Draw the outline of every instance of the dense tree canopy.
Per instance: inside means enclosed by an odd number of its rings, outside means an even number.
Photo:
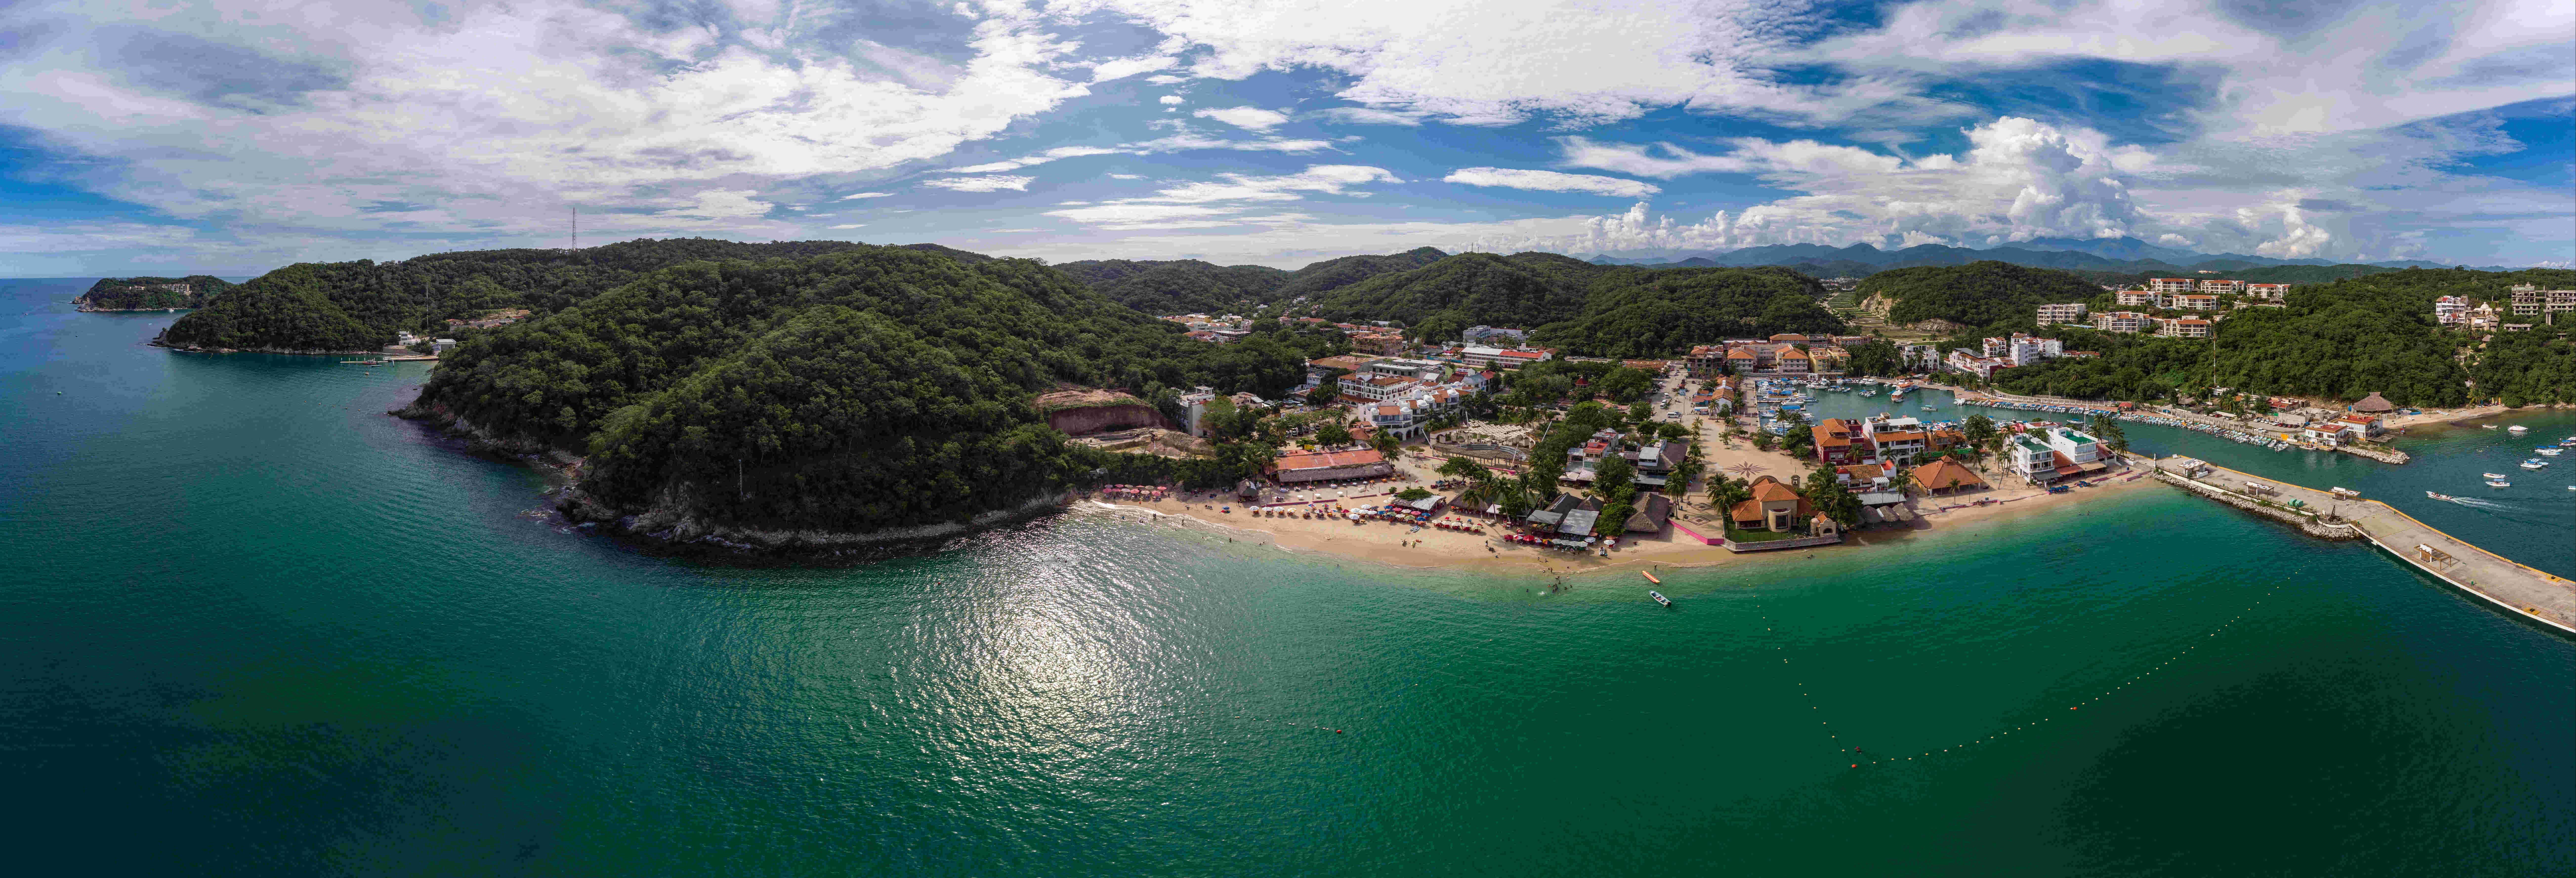
[[[153,277],[105,278],[98,281],[76,301],[91,310],[111,311],[201,307],[215,296],[236,285],[212,276],[192,275],[182,278]],[[184,292],[169,287],[185,284]]]
[[[445,319],[474,317],[496,308],[517,307],[543,314],[559,310],[653,270],[689,261],[802,257],[866,246],[847,242],[821,241],[750,244],[708,239],[635,240],[576,251],[530,249],[439,253],[386,264],[369,261],[297,265],[293,284],[306,295],[221,296],[171,325],[163,339],[172,345],[253,349],[367,351],[393,343],[396,329],[433,330]],[[932,245],[912,245],[909,249],[943,253],[971,261],[988,258]]]
[[[2100,285],[2066,271],[2022,266],[1996,261],[1981,261],[1965,265],[1904,268],[1875,273],[1861,280],[1856,290],[1863,299],[1882,296],[1895,301],[1888,313],[1889,322],[1901,325],[1937,318],[1972,327],[2031,328],[2039,304],[2090,301],[2102,292]]]
[[[1155,399],[1170,388],[1202,385],[1274,396],[1302,381],[1304,353],[1285,330],[1218,347],[1188,339],[1177,327],[1107,301],[1060,272],[1026,260],[959,261],[942,254],[874,246],[810,259],[689,263],[665,269],[546,317],[474,338],[450,354],[422,393],[419,411],[459,417],[500,441],[589,451],[585,491],[618,509],[677,506],[718,522],[864,531],[968,515],[1030,498],[1106,462],[1097,454],[1063,445],[1029,404],[1033,394],[1066,384],[1124,388]]]
[[[1532,342],[1559,347],[1571,354],[1619,357],[1659,356],[1727,338],[1764,337],[1777,333],[1831,333],[1845,330],[1843,322],[1818,303],[1825,291],[1814,279],[1782,268],[1692,268],[1656,270],[1633,267],[1604,268],[1588,281],[1580,314],[1538,328]]]
[[[2399,405],[2447,406],[2507,396],[2534,403],[2576,397],[2565,336],[2555,327],[2495,334],[2493,340],[2437,325],[2430,309],[2435,297],[2452,294],[2508,302],[2512,285],[2526,283],[2557,289],[2576,282],[2576,271],[2483,272],[2451,269],[2405,269],[2292,289],[2284,307],[2239,309],[2217,324],[2215,340],[2166,339],[2063,330],[2067,348],[2102,352],[2099,359],[2065,359],[1997,372],[1996,385],[2013,392],[2057,394],[2085,398],[2153,399],[2180,390],[2222,386],[2262,394],[2352,400],[2376,391]]]

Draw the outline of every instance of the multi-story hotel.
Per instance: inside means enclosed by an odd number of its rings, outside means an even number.
[[[2093,316],[2093,326],[2098,330],[2109,332],[2136,333],[2145,331],[2153,327],[2156,321],[2148,315],[2140,312],[2116,311],[2098,313]]]
[[[2042,327],[2061,324],[2079,324],[2084,321],[2087,308],[2084,303],[2063,303],[2038,305],[2036,319]]]

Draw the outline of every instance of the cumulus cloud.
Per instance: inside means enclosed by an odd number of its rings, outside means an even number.
[[[864,192],[843,196],[840,200],[851,200],[888,197],[894,194],[889,192]]]
[[[840,230],[862,228],[867,224],[839,224],[830,226],[831,229]]]
[[[991,192],[1004,190],[1023,191],[1036,178],[1025,176],[996,175],[992,176],[941,178],[924,180],[920,185],[963,192]]]
[[[1159,103],[1167,106],[1174,105],[1178,105],[1184,103],[1184,98],[1174,95],[1166,95],[1158,98]]]
[[[1553,171],[1474,167],[1457,170],[1444,177],[1442,181],[1475,186],[1516,188],[1541,191],[1578,192],[1633,198],[1640,198],[1661,192],[1659,187],[1638,181],[1595,175],[1572,174]]]
[[[1195,117],[1212,119],[1249,130],[1265,133],[1289,120],[1286,114],[1275,111],[1252,107],[1235,107],[1231,108],[1201,109],[1192,113]]]

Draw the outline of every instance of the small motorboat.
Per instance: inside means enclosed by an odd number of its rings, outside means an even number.
[[[1654,600],[1662,606],[1669,608],[1673,605],[1669,599],[1659,593],[1659,591],[1649,590],[1648,594]]]
[[[2498,429],[2498,425],[2490,424],[2482,424],[2481,427],[2485,429]]]
[[[2437,500],[2448,501],[2457,499],[2449,495],[2442,494],[2428,490],[2426,494],[2428,498]]]
[[[2490,480],[2485,483],[2488,487],[2501,488],[2508,488],[2512,486],[2509,482],[2502,480]]]
[[[2528,428],[2522,425],[2513,425],[2506,428],[2508,432],[2517,433],[2523,433],[2528,431]]]
[[[2541,447],[2535,449],[2535,453],[2544,456],[2554,457],[2562,453],[2563,449],[2556,447]]]
[[[2544,468],[2549,465],[2547,462],[2536,459],[2529,459],[2520,463],[2521,468],[2532,470],[2536,470]]]
[[[2490,473],[2482,473],[2482,476],[2487,479],[2502,479],[2506,478],[2506,474]]]

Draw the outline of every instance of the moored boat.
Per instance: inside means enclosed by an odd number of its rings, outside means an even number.
[[[2513,425],[2506,428],[2508,432],[2519,433],[2527,432],[2528,428],[2522,425]]]
[[[2502,479],[2506,478],[2506,474],[2490,473],[2482,473],[2482,476],[2487,479]]]
[[[2507,488],[2511,487],[2510,482],[2502,480],[2490,480],[2485,483],[2488,487],[2501,488]]]
[[[1650,589],[1648,593],[1651,598],[1664,607],[1670,607],[1673,605],[1671,601],[1657,591]]]

